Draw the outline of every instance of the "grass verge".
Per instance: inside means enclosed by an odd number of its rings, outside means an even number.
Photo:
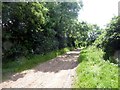
[[[10,75],[14,73],[20,72],[24,70],[30,69],[34,67],[39,64],[52,59],[58,56],[59,55],[66,53],[68,51],[73,50],[70,48],[63,48],[65,49],[58,50],[48,53],[44,55],[34,55],[26,57],[22,57],[17,60],[10,62],[7,63],[3,65],[2,70],[3,81],[7,79],[8,79],[8,75]]]
[[[78,59],[79,64],[76,71],[77,73],[77,77],[75,79],[73,87],[76,88],[118,88],[118,65],[116,64],[110,63],[109,60],[105,61],[104,59],[103,61],[103,56],[104,52],[100,49],[98,49],[94,47],[90,47],[86,49],[84,49],[82,50]]]

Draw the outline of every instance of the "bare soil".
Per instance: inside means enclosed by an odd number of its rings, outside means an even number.
[[[81,51],[77,50],[72,51],[66,53],[66,54],[59,56],[51,60],[44,63],[40,64],[34,68],[29,70],[26,70],[20,73],[16,73],[15,75],[12,75],[10,79],[1,83],[0,84],[0,89],[3,88],[71,88],[73,82],[73,78],[74,78],[76,74],[75,71],[78,64],[77,61],[77,57],[78,59],[79,53]]]

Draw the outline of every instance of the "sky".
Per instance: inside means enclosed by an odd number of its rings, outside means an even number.
[[[118,15],[118,3],[120,0],[82,0],[83,4],[83,8],[81,9],[79,13],[78,20],[80,21],[82,20],[92,24],[96,24],[100,26],[102,28],[104,28],[106,24],[110,22],[111,18]]]

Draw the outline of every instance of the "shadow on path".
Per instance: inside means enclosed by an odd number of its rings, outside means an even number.
[[[80,50],[76,49],[76,50],[68,52],[65,54],[57,57],[53,59],[38,65],[39,66],[34,67],[36,68],[30,69],[34,71],[34,73],[41,72],[45,73],[48,72],[52,72],[56,73],[62,70],[67,70],[75,68],[78,64],[77,61],[78,56],[79,58],[79,54]],[[29,69],[27,72],[22,73],[18,73],[14,75],[10,76],[10,80],[15,81],[16,81],[21,78],[23,78],[26,74],[30,73]]]
[[[66,53],[66,54],[59,56],[58,57],[46,62],[47,63],[44,63],[40,65],[39,65],[35,68],[35,72],[39,71],[44,72],[52,72],[56,73],[60,71],[61,70],[66,70],[75,68],[78,64],[77,61],[77,59],[79,55],[79,50],[74,50],[76,51],[71,51]]]

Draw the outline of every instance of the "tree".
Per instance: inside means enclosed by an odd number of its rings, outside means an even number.
[[[3,50],[4,56],[2,57],[11,57],[16,56],[14,57],[21,55],[25,55],[23,54],[29,53],[36,48],[36,40],[38,37],[38,33],[42,34],[42,30],[41,25],[44,25],[46,20],[46,18],[47,8],[46,8],[40,3],[14,3],[10,2],[8,3],[3,3],[3,14],[2,12],[3,20]],[[11,46],[9,47],[11,48],[6,49],[6,42],[9,42]],[[19,10],[19,14],[18,12]]]
[[[98,47],[103,49],[105,53],[104,58],[105,60],[109,60],[108,59],[112,61],[110,62],[119,63],[113,59],[111,59],[116,51],[119,50],[120,50],[120,17],[115,17],[113,18],[112,18],[111,22],[108,24],[106,28],[95,42],[94,45],[96,45]]]
[[[2,24],[3,26],[3,35],[2,40],[3,38],[3,48],[2,46],[3,52],[3,62],[4,62],[9,58],[18,58],[18,57],[30,54],[45,54],[49,52],[69,46],[68,44],[69,40],[69,32],[71,31],[70,26],[71,24],[72,26],[72,22],[77,19],[78,12],[82,6],[82,4],[81,3],[73,2],[75,3],[59,2],[53,2],[49,3],[45,2],[38,3],[28,2],[29,3],[23,2],[14,3],[12,2],[6,2],[5,4],[4,2],[2,8],[3,12],[2,14],[3,18]],[[74,39],[70,39],[73,40],[69,43],[73,43],[74,41]]]

